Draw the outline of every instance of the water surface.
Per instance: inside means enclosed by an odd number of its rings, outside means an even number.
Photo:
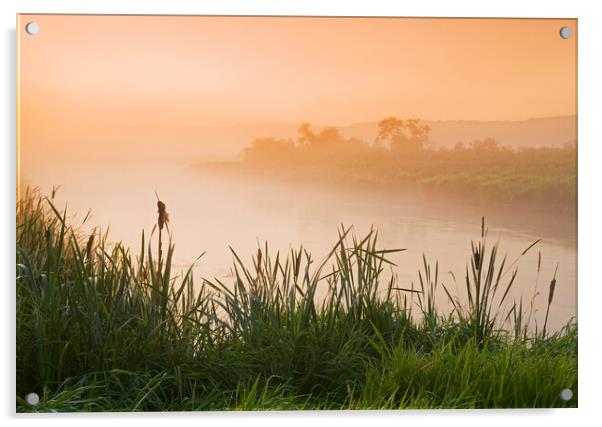
[[[537,239],[543,239],[516,263],[519,270],[511,296],[516,299],[522,298],[525,308],[533,301],[535,318],[542,324],[550,281],[558,262],[556,295],[551,310],[549,325],[557,329],[576,314],[576,229],[574,216],[538,214],[472,207],[432,200],[424,197],[364,191],[320,189],[307,185],[288,185],[201,172],[184,167],[167,168],[161,165],[151,169],[146,166],[96,170],[71,168],[55,170],[51,175],[52,182],[63,184],[56,199],[59,206],[68,201],[73,221],[81,220],[89,208],[93,217],[87,221],[105,230],[110,226],[110,240],[121,240],[130,245],[135,253],[139,252],[141,230],[145,230],[148,236],[156,220],[155,189],[166,204],[171,217],[171,229],[176,247],[175,258],[177,265],[184,268],[205,251],[195,270],[195,276],[227,280],[231,275],[232,258],[228,247],[234,248],[249,265],[258,245],[268,241],[272,252],[302,245],[319,261],[337,240],[339,225],[353,226],[358,235],[366,234],[373,227],[378,230],[380,245],[385,248],[405,248],[404,252],[391,255],[400,286],[408,287],[417,282],[423,254],[433,263],[439,261],[440,280],[462,296],[464,271],[470,255],[470,242],[479,238],[481,232],[480,215],[486,215],[489,242],[499,241],[501,251],[512,262]],[[442,309],[447,309],[449,305],[442,290],[437,300]],[[46,170],[42,191],[48,192],[52,186]],[[541,252],[541,271],[537,273],[537,261]],[[38,182],[34,173],[28,179]],[[459,280],[456,285],[451,273]]]

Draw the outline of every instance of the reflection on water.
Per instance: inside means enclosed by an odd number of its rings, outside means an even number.
[[[162,167],[125,168],[95,173],[88,169],[79,171],[56,171],[52,181],[62,184],[57,203],[69,202],[70,211],[81,220],[89,208],[94,212],[90,223],[106,229],[110,225],[110,241],[122,240],[138,252],[142,228],[148,235],[156,219],[155,189],[167,205],[176,249],[176,262],[183,268],[206,250],[196,269],[196,277],[229,277],[232,262],[229,245],[248,262],[260,243],[269,242],[270,251],[284,251],[302,245],[318,259],[325,255],[337,239],[337,228],[340,224],[353,225],[358,235],[366,233],[372,226],[378,230],[381,247],[408,249],[391,257],[397,266],[394,270],[402,286],[417,281],[423,252],[433,263],[438,260],[441,280],[451,289],[455,289],[452,272],[459,281],[457,289],[463,289],[462,279],[470,251],[470,241],[478,239],[480,232],[480,216],[486,215],[490,242],[498,241],[511,262],[538,238],[543,239],[521,259],[513,293],[514,298],[523,298],[523,304],[528,307],[536,288],[541,294],[535,298],[536,319],[542,324],[550,279],[558,262],[556,295],[552,306],[549,324],[555,330],[576,314],[576,230],[574,217],[525,216],[521,213],[509,211],[482,212],[478,209],[433,202],[422,198],[351,191],[317,190],[306,187],[254,182],[238,178],[204,174],[186,169],[168,170]],[[47,182],[40,187],[47,194],[53,183]],[[537,273],[538,252],[541,252],[541,272]],[[29,182],[43,182],[32,174]],[[438,304],[448,305],[442,294]]]

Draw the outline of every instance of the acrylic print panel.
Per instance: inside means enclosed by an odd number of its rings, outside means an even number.
[[[577,20],[568,19],[468,19],[295,17],[19,15],[18,20],[18,142],[16,395],[18,411],[139,411],[562,407],[577,406],[576,86]]]

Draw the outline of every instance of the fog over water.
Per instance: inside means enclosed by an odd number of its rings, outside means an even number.
[[[110,224],[109,240],[127,243],[135,254],[139,253],[141,230],[148,237],[156,220],[155,189],[167,206],[171,219],[176,264],[183,269],[202,253],[206,252],[195,268],[195,279],[219,277],[227,283],[231,275],[232,258],[229,245],[250,265],[258,246],[268,242],[272,253],[303,245],[319,262],[337,240],[337,227],[353,225],[358,235],[364,235],[373,227],[379,231],[380,248],[403,248],[408,250],[390,256],[397,265],[393,270],[402,288],[417,283],[423,252],[431,263],[439,262],[440,279],[450,290],[457,290],[450,272],[456,275],[458,294],[463,296],[465,267],[469,258],[471,241],[480,238],[481,215],[486,215],[489,243],[499,240],[501,254],[507,254],[510,263],[538,238],[543,239],[520,260],[518,274],[512,292],[514,298],[523,298],[523,305],[528,308],[537,284],[540,295],[535,298],[536,319],[542,325],[549,284],[558,262],[556,294],[551,310],[549,324],[554,330],[576,315],[576,269],[577,251],[575,217],[558,217],[553,214],[529,215],[511,210],[485,212],[477,208],[464,207],[423,197],[362,191],[319,189],[309,186],[252,181],[238,177],[210,174],[184,166],[166,167],[162,165],[106,168],[80,167],[72,165],[68,168],[42,171],[28,170],[23,183],[37,185],[48,195],[53,184],[61,184],[56,201],[58,207],[68,203],[72,224],[80,223],[89,208],[93,212],[83,231],[95,224],[105,231]],[[438,302],[443,309],[449,307],[442,289]],[[537,253],[541,252],[541,272],[537,274]]]

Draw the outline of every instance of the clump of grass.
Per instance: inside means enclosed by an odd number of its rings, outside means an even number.
[[[59,211],[50,200],[29,189],[17,206],[17,397],[17,411],[104,411],[255,409],[288,409],[510,407],[576,406],[577,399],[565,403],[558,396],[563,387],[577,391],[576,324],[549,335],[518,335],[511,337],[499,328],[503,317],[495,311],[508,295],[504,261],[497,263],[497,245],[486,247],[484,226],[480,242],[473,246],[465,284],[471,295],[467,305],[448,293],[456,305],[452,315],[439,315],[433,298],[439,282],[437,266],[431,271],[425,259],[424,285],[417,289],[400,286],[391,270],[396,267],[389,257],[402,249],[380,249],[376,230],[358,237],[352,227],[341,227],[333,249],[318,261],[302,247],[286,253],[272,252],[266,242],[248,262],[232,249],[234,278],[226,282],[207,278],[195,284],[193,267],[181,272],[172,271],[174,246],[170,239],[163,256],[155,263],[153,249],[142,232],[140,252],[136,255],[119,243],[109,245],[106,233],[87,239],[68,223],[67,209]],[[408,297],[418,296],[428,322],[414,316]],[[21,398],[32,390],[42,396],[41,403],[32,409]]]
[[[453,295],[445,284],[441,283],[447,297],[453,308],[452,314],[462,325],[468,325],[475,340],[480,346],[500,334],[495,331],[504,327],[503,323],[513,315],[515,332],[523,333],[528,326],[522,324],[523,314],[522,303],[517,306],[516,302],[512,303],[512,308],[506,311],[509,295],[518,273],[517,262],[530,251],[540,240],[533,242],[511,263],[507,265],[507,255],[500,258],[498,242],[488,247],[487,238],[487,230],[484,217],[481,218],[481,238],[476,242],[472,241],[469,262],[466,267],[464,285],[467,298],[466,302],[462,301],[458,295]],[[419,299],[419,304],[423,312],[425,319],[430,319],[431,324],[436,324],[437,310],[434,303],[437,286],[438,270],[438,262],[435,266],[434,280],[430,279],[432,270],[423,256],[424,273],[419,272],[421,287],[421,293],[426,296]],[[429,284],[428,288],[423,285],[423,274]],[[456,280],[452,273],[452,279]]]

